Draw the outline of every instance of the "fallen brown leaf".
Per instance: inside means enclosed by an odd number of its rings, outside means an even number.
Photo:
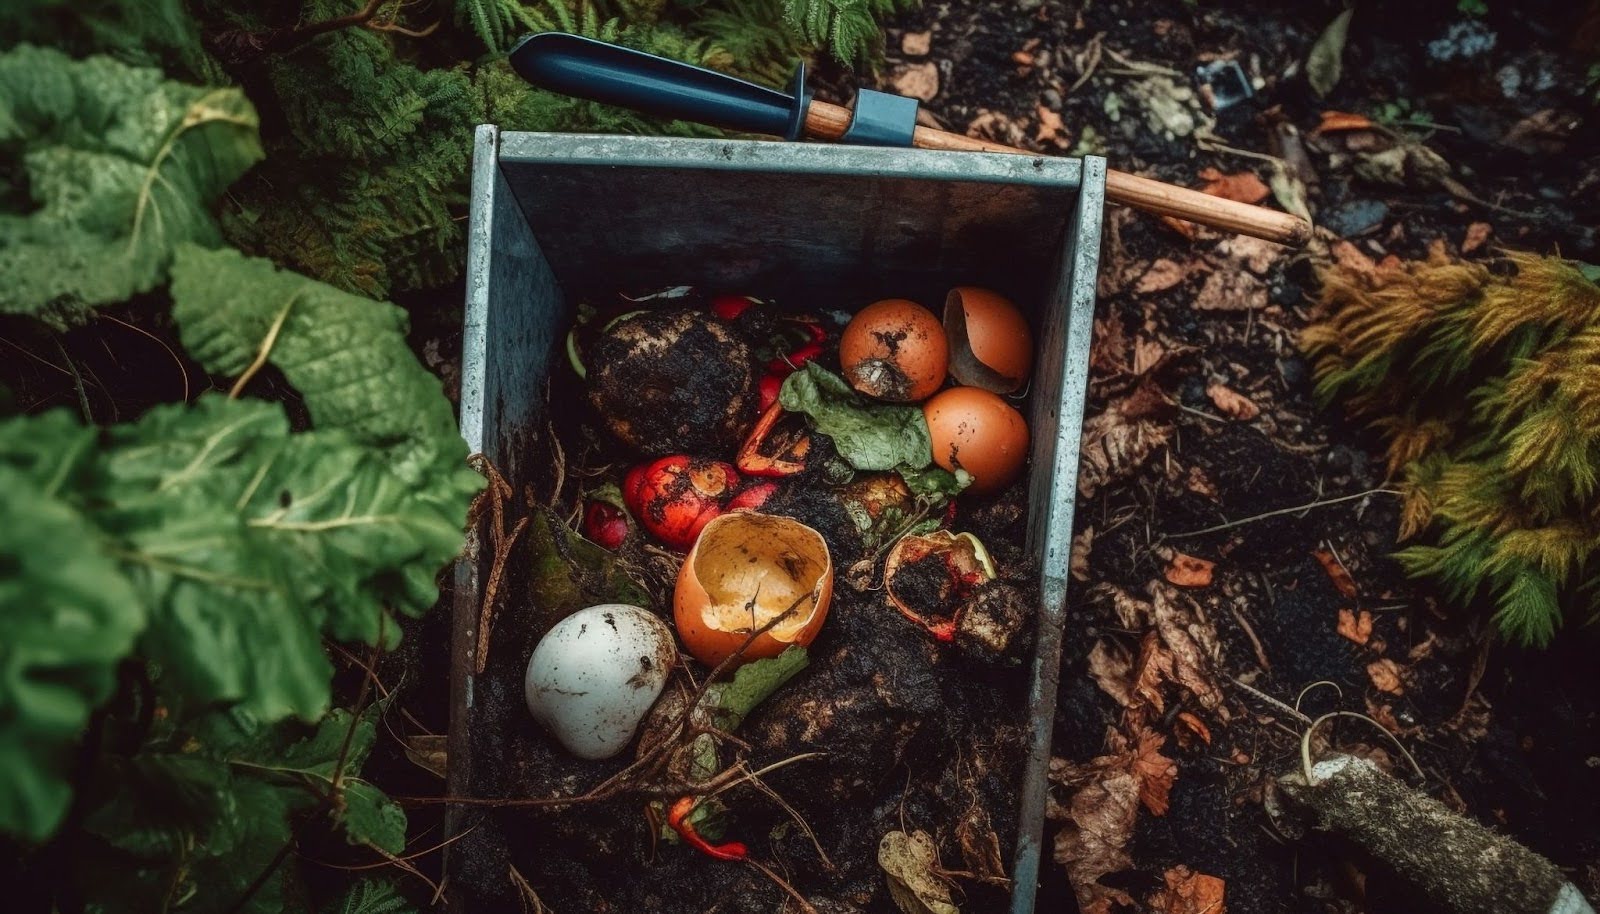
[[[1090,579],[1089,564],[1089,557],[1092,549],[1095,532],[1093,525],[1086,527],[1072,538],[1071,555],[1069,562],[1069,571],[1073,579],[1080,581],[1086,581]]]
[[[1087,662],[1089,674],[1101,690],[1123,707],[1127,707],[1132,699],[1131,690],[1132,662],[1126,651],[1111,640],[1102,638],[1096,641],[1090,652]]]
[[[1182,264],[1167,258],[1159,258],[1153,262],[1135,286],[1134,292],[1141,294],[1167,290],[1183,282],[1192,272],[1192,261],[1188,264]]]
[[[1166,445],[1172,428],[1158,419],[1168,418],[1173,411],[1172,403],[1147,375],[1133,392],[1109,405],[1105,411],[1086,420],[1083,425],[1078,485],[1081,496],[1091,497],[1106,483],[1122,478],[1135,470],[1156,450]]]
[[[1402,679],[1403,669],[1392,659],[1384,658],[1369,663],[1366,668],[1369,676],[1374,686],[1381,691],[1396,695],[1405,694]]]
[[[1131,905],[1134,900],[1121,890],[1100,884],[1100,877],[1126,870],[1133,864],[1127,848],[1132,839],[1139,803],[1139,785],[1136,776],[1126,770],[1107,773],[1092,762],[1088,768],[1087,782],[1074,791],[1066,806],[1052,809],[1053,817],[1063,822],[1054,839],[1053,860],[1064,866],[1082,914],[1109,914],[1112,904]],[[1052,760],[1051,777],[1058,780],[1058,774],[1070,779],[1078,770],[1057,769],[1058,760]]]
[[[1170,808],[1170,793],[1178,773],[1178,767],[1174,760],[1161,754],[1160,750],[1166,741],[1165,737],[1148,729],[1140,729],[1132,751],[1130,767],[1139,783],[1139,799],[1146,809],[1156,816],[1164,816]]]
[[[896,93],[924,101],[930,101],[939,94],[940,86],[938,67],[932,62],[903,64],[895,69],[889,76],[889,82]]]
[[[1207,182],[1199,189],[1204,193],[1249,204],[1259,203],[1271,194],[1270,188],[1253,172],[1247,170],[1232,174],[1225,174],[1214,168],[1207,167],[1199,172],[1199,177]]]
[[[1160,221],[1187,239],[1194,240],[1197,236],[1197,228],[1193,223],[1171,216],[1160,216]]]
[[[1211,586],[1215,563],[1179,552],[1175,552],[1165,569],[1163,576],[1169,583],[1184,587],[1202,587]]]
[[[1350,609],[1340,609],[1338,615],[1337,633],[1358,645],[1366,646],[1373,631],[1374,618],[1371,612],[1362,609],[1359,613]]]
[[[1229,717],[1222,693],[1212,674],[1221,651],[1214,626],[1187,609],[1193,603],[1173,588],[1155,582],[1150,587],[1152,615],[1163,643],[1174,657],[1173,680],[1192,693],[1202,706],[1225,722]]]
[[[1091,369],[1097,373],[1105,375],[1124,374],[1129,368],[1126,353],[1128,346],[1124,324],[1121,319],[1114,316],[1108,319],[1095,321],[1090,356]]]
[[[1180,745],[1187,748],[1195,738],[1208,746],[1211,742],[1211,733],[1205,723],[1198,717],[1190,712],[1180,712],[1177,717],[1177,722],[1180,726],[1177,732]]]
[[[406,738],[404,750],[406,757],[415,764],[440,778],[446,778],[448,761],[445,735],[414,735]]]
[[[1175,679],[1175,659],[1170,651],[1162,644],[1159,633],[1153,630],[1146,633],[1142,640],[1139,654],[1133,669],[1129,700],[1125,707],[1129,708],[1128,721],[1136,725],[1146,719],[1164,713],[1165,701],[1160,689],[1163,683]]]
[[[1164,876],[1165,887],[1157,890],[1149,899],[1149,907],[1154,914],[1225,914],[1225,881],[1221,878],[1196,872],[1186,866],[1180,865],[1167,870]]]
[[[885,873],[892,899],[903,914],[960,914],[952,899],[947,879],[942,874],[936,842],[925,832],[919,830],[910,834],[900,831],[890,831],[881,839],[878,852],[878,863]]]
[[[1474,222],[1469,225],[1461,244],[1461,250],[1463,254],[1471,253],[1482,247],[1488,240],[1493,232],[1490,224],[1486,222]]]
[[[1207,395],[1219,410],[1231,418],[1246,421],[1256,418],[1260,411],[1252,400],[1221,384],[1212,384],[1206,388]]]
[[[1342,271],[1367,279],[1375,278],[1378,272],[1378,266],[1369,256],[1353,243],[1341,239],[1331,245],[1329,251],[1334,265]]]
[[[965,131],[966,135],[1008,145],[1016,146],[1021,145],[1025,137],[1023,127],[1017,122],[1001,112],[980,108],[977,115],[968,125]]]
[[[1335,132],[1372,129],[1377,125],[1364,115],[1337,111],[1323,111],[1320,115],[1321,120],[1318,126],[1311,131],[1313,135],[1318,135]]]
[[[958,822],[956,833],[962,857],[969,871],[976,874],[983,880],[1005,884],[1007,875],[1002,861],[998,837],[987,809],[980,803],[974,802]]]
[[[1157,340],[1141,335],[1136,337],[1133,346],[1132,372],[1136,375],[1143,375],[1157,367],[1165,361],[1169,354],[1164,345]]]
[[[1352,576],[1332,550],[1324,547],[1318,547],[1313,554],[1339,593],[1346,598],[1354,599],[1358,596],[1359,590]]]
[[[1059,113],[1041,104],[1035,109],[1039,119],[1039,124],[1035,136],[1035,141],[1041,143],[1050,143],[1060,147],[1070,146],[1070,138],[1065,129],[1065,125]]]
[[[1218,499],[1218,493],[1214,484],[1201,468],[1197,466],[1190,466],[1185,479],[1185,486],[1188,491],[1213,499]]]
[[[1288,250],[1283,246],[1272,242],[1243,235],[1237,235],[1226,238],[1218,244],[1215,250],[1218,255],[1228,258],[1236,263],[1241,263],[1252,272],[1258,275],[1264,275],[1288,255]]]
[[[927,31],[919,32],[905,32],[901,40],[901,52],[906,55],[919,57],[927,55],[931,49],[931,32]]]
[[[1401,733],[1401,727],[1393,712],[1392,705],[1375,701],[1369,697],[1366,702],[1368,716],[1379,723],[1382,727],[1396,734]]]
[[[1192,303],[1196,309],[1204,311],[1243,311],[1265,307],[1268,303],[1268,286],[1259,278],[1246,270],[1222,269],[1214,272],[1208,277]]]

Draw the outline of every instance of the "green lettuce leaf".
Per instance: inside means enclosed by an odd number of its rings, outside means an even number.
[[[0,160],[19,162],[30,199],[24,204],[11,193],[0,198],[0,313],[29,313],[61,326],[96,305],[122,301],[164,282],[174,247],[182,241],[219,245],[221,236],[210,210],[225,189],[262,157],[256,112],[239,89],[195,87],[165,80],[159,70],[130,67],[102,55],[77,61],[56,50],[23,45],[0,55]]]
[[[871,402],[857,394],[844,379],[818,366],[814,362],[788,376],[780,390],[779,401],[785,410],[806,413],[817,430],[831,439],[841,456],[857,471],[886,471],[905,466],[915,469],[926,467],[932,462],[931,439],[921,407]]]

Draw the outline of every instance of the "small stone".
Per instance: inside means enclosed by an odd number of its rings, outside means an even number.
[[[1050,109],[1059,111],[1062,106],[1063,100],[1060,92],[1052,88],[1047,88],[1042,92],[1041,97],[1043,104]]]
[[[931,32],[927,31],[907,32],[902,36],[901,45],[901,52],[907,56],[918,57],[926,56],[931,51]]]
[[[1288,387],[1297,387],[1305,383],[1309,376],[1309,366],[1305,359],[1298,356],[1291,356],[1278,361],[1279,373]]]
[[[1366,199],[1353,199],[1326,210],[1320,214],[1318,221],[1321,226],[1341,237],[1347,238],[1362,235],[1379,227],[1388,216],[1389,207],[1381,201]]]

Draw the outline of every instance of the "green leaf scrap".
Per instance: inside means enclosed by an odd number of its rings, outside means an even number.
[[[1326,28],[1315,42],[1308,56],[1306,64],[1307,78],[1314,92],[1320,97],[1326,96],[1338,82],[1342,73],[1342,57],[1354,8],[1350,7],[1340,13]]]
[[[840,455],[857,471],[888,471],[904,466],[919,470],[932,462],[931,438],[921,407],[869,402],[854,391],[845,380],[812,362],[789,376],[780,388],[779,401],[785,410],[807,413],[817,431],[831,438]]]
[[[130,67],[102,55],[76,61],[56,50],[23,45],[0,55],[0,160],[18,161],[32,201],[0,200],[0,313],[29,313],[61,326],[96,305],[122,301],[164,282],[174,247],[183,241],[215,246],[221,239],[210,208],[225,189],[262,157],[256,113],[240,89],[192,87],[163,79],[160,70]]]

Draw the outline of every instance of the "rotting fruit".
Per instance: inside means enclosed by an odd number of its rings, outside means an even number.
[[[749,642],[739,659],[746,661],[776,656],[790,645],[808,646],[818,633],[827,615],[832,593],[834,570],[827,544],[819,532],[791,518],[756,513],[728,513],[707,524],[680,569],[674,595],[674,615],[679,636],[691,655],[713,668]]]
[[[929,632],[939,641],[952,643],[956,638],[961,613],[967,601],[981,585],[996,578],[997,572],[987,548],[971,533],[954,534],[941,530],[925,535],[909,535],[901,538],[891,550],[886,561],[884,582],[887,599],[904,616]]]
[[[652,457],[683,450],[693,453],[729,453],[737,446],[755,418],[759,396],[758,383],[751,351],[725,321],[705,312],[690,310],[640,311],[617,320],[603,331],[587,353],[589,400],[612,433],[624,443]]]
[[[728,463],[679,455],[661,458],[639,470],[637,477],[631,471],[624,484],[624,498],[629,510],[650,535],[666,546],[681,551],[689,549],[705,526],[724,512],[739,486],[740,478],[736,469]]]

